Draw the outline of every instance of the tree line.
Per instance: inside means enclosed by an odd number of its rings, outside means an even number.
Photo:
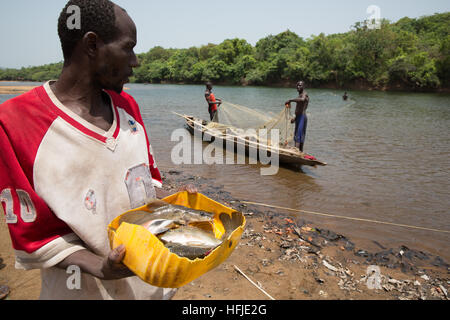
[[[339,88],[358,86],[365,88],[385,89],[396,88],[418,90],[448,89],[450,82],[450,12],[413,19],[406,17],[394,23],[382,19],[379,29],[370,29],[367,22],[358,22],[346,33],[327,35],[322,34],[305,39],[288,30],[277,35],[270,35],[260,40],[253,46],[243,39],[228,39],[217,45],[211,44],[183,49],[167,49],[157,46],[145,53],[137,54],[141,65],[134,70],[134,75],[131,81],[138,83],[202,83],[209,81],[219,84],[242,85],[282,85],[291,84],[301,79],[306,81],[309,86],[331,86]],[[0,69],[0,80],[22,80],[43,81],[57,78],[63,63],[42,66],[18,69]]]

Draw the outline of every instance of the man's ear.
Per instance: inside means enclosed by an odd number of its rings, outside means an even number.
[[[100,42],[101,41],[96,33],[92,32],[87,32],[82,39],[84,50],[89,57],[93,58],[97,56]]]

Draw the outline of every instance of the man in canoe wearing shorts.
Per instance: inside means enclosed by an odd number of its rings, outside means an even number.
[[[297,146],[302,153],[303,151],[306,134],[307,124],[307,118],[306,111],[308,107],[309,103],[309,98],[308,94],[304,90],[304,81],[299,81],[296,86],[299,95],[297,98],[289,100],[285,102],[286,107],[290,108],[291,103],[294,102],[296,103],[295,119],[292,119],[291,123],[295,123],[295,135],[294,137],[296,148]]]
[[[125,10],[107,0],[70,0],[59,17],[58,29],[64,56],[64,65],[60,77],[0,105],[0,201],[6,217],[16,257],[16,267],[27,270],[40,268],[42,282],[40,299],[76,300],[127,299],[171,299],[175,290],[153,287],[139,279],[121,263],[126,251],[123,246],[111,251],[107,231],[108,223],[124,212],[146,204],[151,199],[164,197],[161,175],[156,165],[142,117],[136,101],[122,89],[138,63],[134,50],[137,39],[136,26]],[[78,268],[80,277],[78,285],[70,286],[68,279]],[[196,192],[195,188],[190,186],[179,189]],[[79,13],[80,24],[72,23]]]

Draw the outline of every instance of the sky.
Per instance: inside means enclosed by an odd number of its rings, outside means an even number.
[[[157,45],[166,48],[186,48],[205,45],[209,43],[219,44],[226,39],[238,38],[247,40],[250,44],[255,45],[257,41],[269,35],[275,35],[288,29],[305,38],[322,33],[328,34],[348,32],[356,22],[368,19],[372,15],[366,12],[369,6],[376,5],[380,10],[380,17],[394,22],[406,16],[412,18],[450,11],[450,0],[429,0],[425,1],[409,0],[343,0],[339,1],[325,0],[306,1],[300,0],[167,0],[160,1],[150,0],[116,0],[115,3],[125,8],[136,24],[138,31],[138,43],[136,53],[146,52]],[[67,0],[0,0],[0,67],[16,68],[39,65],[62,61],[63,59],[57,32],[57,19]]]

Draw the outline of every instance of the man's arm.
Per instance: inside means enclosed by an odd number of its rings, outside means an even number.
[[[304,95],[297,97],[297,98],[286,101],[285,105],[286,104],[289,104],[293,102],[297,103],[306,101],[308,99],[306,95]]]
[[[126,266],[121,263],[125,255],[125,248],[123,245],[111,251],[108,257],[104,258],[97,255],[88,250],[84,250],[78,251],[69,256],[57,265],[58,268],[65,269],[72,265],[78,266],[82,272],[89,274],[101,280],[115,280],[130,277],[134,275]]]
[[[32,172],[31,166],[23,166],[18,160],[13,145],[20,146],[16,141],[16,145],[7,137],[1,117],[6,115],[0,113],[0,206],[5,212],[5,216],[16,258],[16,267],[28,270],[51,268],[63,259],[76,252],[84,250],[83,243],[67,224],[58,218],[43,199],[36,193],[28,179],[26,172]],[[29,155],[23,154],[23,159],[29,159]],[[5,105],[1,105],[2,112]]]
[[[84,250],[78,251],[65,258],[64,260],[57,265],[58,268],[66,270],[69,266],[74,265],[78,266],[82,272],[89,274],[101,280],[115,280],[130,277],[134,275],[122,262],[126,251],[125,247],[123,245],[111,251],[107,258],[99,256],[88,250]],[[192,184],[188,184],[179,188],[178,192],[186,191],[192,194],[197,193],[198,189]],[[156,194],[158,199],[161,199],[171,195],[169,192],[159,188],[156,188]]]

